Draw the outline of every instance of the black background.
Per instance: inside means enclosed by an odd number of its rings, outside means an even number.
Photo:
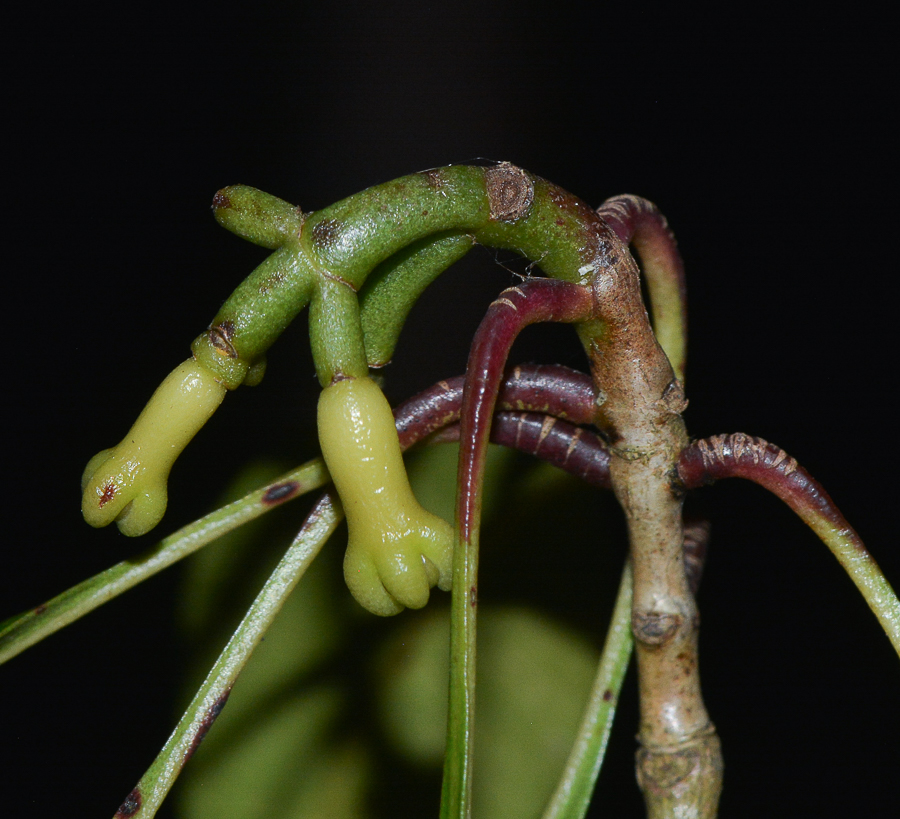
[[[188,344],[263,254],[219,229],[207,211],[213,192],[227,184],[248,183],[314,210],[363,188],[417,170],[479,158],[511,160],[596,204],[616,193],[639,193],[660,205],[678,237],[689,275],[691,330],[686,421],[693,436],[744,430],[781,444],[823,482],[896,585],[900,580],[896,531],[896,312],[896,50],[889,22],[863,12],[835,18],[822,5],[774,16],[754,11],[693,15],[673,5],[547,3],[537,10],[514,2],[437,4],[281,4],[259,1],[242,11],[175,4],[43,7],[9,19],[4,38],[4,485],[0,619],[36,604],[146,545],[83,525],[76,485],[90,455],[119,439],[162,377],[187,355]],[[713,547],[701,595],[703,682],[709,708],[723,738],[727,769],[722,816],[895,816],[900,665],[876,623],[831,556],[780,504],[749,485],[735,482],[704,491],[701,503],[713,517]],[[169,572],[17,658],[0,670],[0,816],[109,816],[152,759],[173,725],[169,701],[180,661],[170,613],[177,572]],[[269,375],[259,388],[235,393],[175,470],[166,533],[207,509],[232,470],[259,451],[298,461],[311,454],[316,388],[301,320],[271,354]],[[392,368],[389,394],[393,401],[463,368],[468,337],[488,302],[511,278],[487,250],[478,251],[418,308]],[[638,817],[640,804],[629,772],[637,705],[626,696],[597,807]],[[577,345],[563,331],[534,329],[515,358],[581,363]]]

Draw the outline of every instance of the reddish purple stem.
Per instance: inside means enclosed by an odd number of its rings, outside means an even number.
[[[494,414],[490,438],[491,442],[535,456],[599,488],[611,488],[609,469],[610,456],[607,445],[597,433],[541,412],[519,412],[501,411]],[[684,540],[685,570],[692,592],[697,593],[705,560],[710,530],[709,522],[704,519],[685,520]],[[457,422],[440,431],[433,441],[459,441],[461,428]],[[501,404],[507,395],[515,391],[516,382],[512,379],[505,381],[501,391]]]
[[[628,194],[624,194],[609,198],[596,210],[597,215],[607,223],[624,243],[629,244],[639,235],[664,234],[674,246],[675,241],[669,228],[667,221],[655,204],[639,196]]]
[[[687,303],[685,271],[676,241],[666,219],[654,203],[637,196],[627,194],[610,198],[597,209],[597,214],[617,235],[627,245],[634,244],[650,291],[652,312],[655,320],[662,314],[674,309],[678,311],[683,356],[687,341]],[[679,363],[677,375],[683,379],[683,360]],[[672,303],[667,293],[677,294],[677,305]]]
[[[694,595],[698,591],[706,556],[710,533],[710,522],[704,518],[689,518],[684,520],[684,559],[685,571],[691,591]]]
[[[687,324],[686,309],[686,280],[683,262],[677,248],[677,243],[665,217],[659,210],[655,204],[639,196],[626,194],[607,199],[596,211],[598,216],[609,225],[623,242],[627,244],[636,243],[640,254],[652,250],[665,257],[671,274],[677,284],[683,312],[682,316],[683,324]]]
[[[863,543],[821,485],[802,467],[782,449],[762,439],[741,433],[728,434],[695,441],[681,453],[677,468],[678,476],[685,489],[691,489],[725,478],[738,477],[750,480],[767,489],[782,500],[808,524],[815,517],[834,527],[847,532],[860,552],[868,554]]]
[[[523,410],[543,413],[578,424],[591,424],[594,410],[595,391],[589,375],[558,365],[521,365],[510,370],[500,388],[497,407],[503,410]],[[441,381],[395,408],[394,414],[401,446],[404,450],[425,437],[459,420],[465,377],[459,376]]]
[[[514,340],[524,327],[537,322],[557,322],[570,323],[586,320],[594,307],[590,288],[554,279],[532,278],[515,287],[507,288],[490,306],[475,335],[469,356],[460,418],[461,428],[460,458],[458,476],[458,517],[462,541],[469,543],[480,514],[480,494],[478,490],[483,476],[485,455],[500,384],[509,351]]]
[[[607,446],[597,434],[545,414],[522,412],[502,412],[495,415],[491,433],[491,441],[529,453],[594,485],[603,488],[610,488],[609,464],[610,458]]]

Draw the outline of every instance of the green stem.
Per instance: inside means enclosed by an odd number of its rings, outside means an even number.
[[[11,618],[0,626],[0,664],[36,643],[226,533],[260,516],[280,504],[327,484],[330,478],[321,458],[316,458],[235,502],[213,512],[164,539],[141,557],[119,563],[58,595],[42,605]]]
[[[402,177],[364,190],[321,210],[308,215],[300,235],[299,245],[314,269],[340,278],[356,290],[360,290],[369,274],[375,267],[412,243],[436,233],[447,231],[474,231],[490,221],[490,202],[485,186],[486,169],[472,166],[452,166]]]
[[[304,255],[298,251],[295,242],[278,248],[253,271],[228,298],[219,310],[207,330],[195,339],[191,347],[194,357],[215,373],[221,383],[232,390],[246,381],[253,365],[263,359],[268,349],[313,296],[317,280]]]
[[[114,819],[149,819],[154,815],[183,768],[224,706],[233,685],[253,651],[261,640],[288,596],[343,517],[340,507],[326,494],[316,504],[298,535],[254,601],[158,756],[116,813]]]
[[[365,329],[375,331],[369,358],[377,366],[391,352],[406,312],[427,284],[474,241],[513,250],[539,265],[549,277],[587,285],[601,268],[609,248],[598,232],[601,222],[591,209],[567,192],[505,162],[490,168],[459,166],[433,169],[372,187],[303,218],[286,202],[240,186],[222,192],[215,212],[220,222],[251,241],[278,248],[226,301],[207,332],[194,341],[193,352],[228,388],[236,388],[296,314],[313,298],[319,303],[315,310],[324,320],[311,320],[311,334],[318,374],[324,386],[326,374],[343,373],[344,358],[357,370],[361,332],[353,327],[349,343],[330,328],[359,322],[354,293],[361,291],[369,276],[380,264],[387,264],[384,282],[375,282],[368,298],[375,299],[365,320]],[[391,272],[392,258],[411,246],[413,256],[397,256],[398,269]],[[327,286],[329,281],[341,286],[347,292]]]
[[[449,233],[426,238],[412,244],[379,265],[367,278],[365,287],[360,293],[360,316],[369,366],[379,368],[390,363],[403,326],[410,311],[425,289],[443,272],[467,253],[473,245],[473,238],[467,234]]]
[[[440,819],[470,819],[472,784],[471,780],[473,713],[474,708],[475,678],[477,591],[476,584],[479,532],[475,530],[464,548],[457,542],[454,552],[453,569],[453,590],[451,602],[450,665],[448,723],[441,796]]]
[[[900,656],[900,600],[871,554],[861,546],[861,540],[852,528],[833,527],[824,519],[801,515],[805,522],[811,527],[840,563],[878,620],[898,656]]]
[[[356,292],[342,281],[321,275],[310,304],[309,327],[311,349],[319,382],[323,388],[344,377],[365,378],[369,372]]]
[[[302,227],[303,215],[300,209],[282,199],[245,185],[234,185],[218,191],[213,200],[213,210],[216,220],[226,229],[255,244],[274,250],[296,239]]]
[[[598,670],[578,735],[557,788],[543,815],[543,819],[581,819],[586,815],[598,775],[603,762],[620,692],[631,656],[633,644],[631,628],[632,584],[631,566],[628,562],[623,572]]]

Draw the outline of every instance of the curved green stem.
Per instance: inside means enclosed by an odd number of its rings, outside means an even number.
[[[317,502],[296,538],[254,601],[158,756],[116,813],[114,819],[149,819],[154,815],[187,761],[197,748],[225,704],[235,681],[252,653],[261,640],[288,596],[343,517],[340,507],[326,494]]]
[[[429,285],[443,272],[467,253],[473,245],[473,238],[467,234],[450,233],[437,235],[415,242],[382,263],[368,276],[365,287],[360,293],[360,316],[369,366],[376,368],[384,367],[390,362],[407,316],[415,303]]]
[[[322,210],[309,214],[301,232],[300,245],[316,269],[339,277],[356,290],[360,290],[372,270],[379,264],[414,242],[443,231],[471,231],[484,226],[491,217],[490,201],[484,185],[487,169],[471,166],[452,166],[405,176],[361,191]]]
[[[435,275],[461,255],[472,240],[517,252],[540,265],[548,276],[587,285],[603,267],[610,248],[603,236],[604,224],[588,206],[564,190],[505,162],[493,167],[449,166],[407,176],[365,190],[302,218],[287,202],[240,186],[220,192],[216,214],[221,223],[252,241],[278,249],[226,301],[207,332],[195,341],[193,352],[231,388],[243,382],[248,370],[311,298],[325,301],[316,309],[344,326],[359,321],[349,296],[324,284],[330,281],[347,289],[351,295],[362,290],[374,269],[386,265],[370,289],[363,319],[373,365],[385,364],[408,309]],[[347,357],[330,347],[334,338],[343,338],[315,320],[312,332],[319,378],[343,365],[328,360],[329,356]],[[354,327],[352,346],[359,348]]]
[[[228,298],[216,314],[208,329],[194,340],[191,348],[195,358],[213,371],[222,384],[232,390],[247,382],[254,365],[264,357],[268,349],[310,300],[315,292],[316,276],[304,254],[298,252],[295,241],[277,249],[252,272]]]
[[[161,541],[141,557],[119,563],[58,595],[42,605],[9,619],[0,626],[0,664],[34,644],[233,529],[260,516],[286,501],[325,485],[331,479],[321,458],[316,458],[265,486],[183,528]]]
[[[281,199],[246,185],[236,185],[224,188],[216,193],[213,200],[213,213],[219,224],[239,236],[255,244],[274,250],[296,239],[302,227],[304,217],[300,209]]]

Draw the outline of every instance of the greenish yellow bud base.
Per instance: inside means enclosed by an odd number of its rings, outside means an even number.
[[[368,377],[340,380],[322,390],[318,406],[318,429],[322,452],[341,499],[349,526],[349,541],[344,563],[345,580],[356,600],[372,613],[384,616],[396,614],[406,607],[419,609],[427,603],[432,586],[448,591],[452,584],[452,529],[448,523],[423,509],[416,500],[408,482],[390,406],[377,385]]]

